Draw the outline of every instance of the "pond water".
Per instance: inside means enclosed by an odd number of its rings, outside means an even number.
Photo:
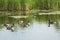
[[[60,15],[36,15],[32,17],[29,16],[28,18],[19,18],[17,19],[6,16],[2,17],[0,17],[0,40],[60,40]],[[15,24],[14,27],[15,29],[13,33],[11,30],[5,29],[7,28],[3,26],[4,23],[9,24],[15,23],[13,24]],[[52,24],[51,23],[49,27],[49,19],[53,20],[53,22],[56,22]],[[24,23],[23,24],[19,24],[19,21],[23,21]],[[28,24],[29,22],[29,26]],[[23,25],[24,25],[24,26],[23,27]]]

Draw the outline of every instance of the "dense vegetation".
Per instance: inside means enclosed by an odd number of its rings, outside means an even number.
[[[55,10],[60,8],[60,0],[0,0],[0,9],[1,11],[5,10],[3,11],[7,11],[10,10],[8,11],[14,10],[18,10],[16,11],[21,10],[30,10],[34,9],[43,10],[48,10],[52,9]]]

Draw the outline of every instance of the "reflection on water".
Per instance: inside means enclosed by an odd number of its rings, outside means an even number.
[[[59,23],[60,25],[60,20],[59,15],[47,15],[49,16],[45,15],[39,16],[36,15],[36,17],[34,17],[22,18],[16,19],[8,17],[0,17],[0,39],[3,40],[60,40],[60,27]],[[7,30],[6,27],[3,26],[4,22],[5,23],[10,25],[14,23],[15,24],[14,27],[14,32],[11,32],[11,30]],[[52,24],[50,22],[50,27],[48,27],[49,25],[49,19],[53,20],[53,22],[57,22]],[[28,26],[28,24],[29,24],[29,25]]]

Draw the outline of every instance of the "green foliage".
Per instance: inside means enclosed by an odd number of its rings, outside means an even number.
[[[55,9],[60,8],[60,0],[0,0],[0,10],[21,10],[19,9],[27,7],[29,9],[35,9],[44,10]],[[23,6],[24,5],[26,6]]]

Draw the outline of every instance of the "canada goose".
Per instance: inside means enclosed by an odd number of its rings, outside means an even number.
[[[50,24],[56,24],[57,22],[50,19],[49,20],[49,26],[50,28]]]
[[[26,21],[25,23],[22,19],[20,22],[19,20],[19,24],[24,27],[26,26]]]
[[[13,23],[11,26],[11,28],[14,27],[15,24]]]
[[[30,23],[27,23],[26,26],[30,26]]]
[[[19,22],[21,23],[25,22],[23,21],[23,20]]]
[[[9,31],[11,28],[10,24],[4,24],[4,25]]]
[[[49,19],[49,24],[56,24],[56,21],[50,20]]]
[[[12,26],[11,31],[14,32],[14,28]]]
[[[14,25],[15,24],[10,25],[12,24],[4,24],[4,25],[7,29],[8,30],[14,31],[14,27],[13,29]]]
[[[24,27],[26,27],[30,25],[31,24],[26,22],[22,20],[18,22],[20,23],[19,24]]]
[[[51,21],[49,18],[49,24],[53,24],[54,23],[52,19]]]
[[[18,24],[23,24],[25,22],[23,21],[19,21]]]

